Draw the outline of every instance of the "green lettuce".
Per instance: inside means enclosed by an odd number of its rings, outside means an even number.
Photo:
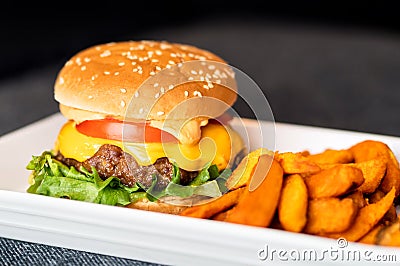
[[[188,197],[194,195],[202,195],[212,197],[217,197],[222,195],[226,190],[225,183],[229,169],[225,170],[220,174],[216,165],[208,165],[198,173],[198,176],[187,186],[180,185],[180,173],[178,165],[174,164],[173,171],[173,175],[171,181],[166,188],[161,191],[157,190],[157,175],[153,177],[152,185],[147,189],[137,183],[132,187],[128,187],[122,184],[118,178],[112,176],[103,181],[94,167],[89,171],[83,167],[78,170],[74,167],[69,167],[54,158],[51,152],[46,151],[41,156],[33,156],[26,168],[33,171],[32,174],[33,183],[27,190],[27,192],[49,196],[103,204],[124,206],[128,204],[144,198],[154,201],[163,196],[171,196]]]

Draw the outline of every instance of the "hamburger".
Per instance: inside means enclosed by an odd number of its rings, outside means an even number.
[[[125,41],[98,45],[84,49],[70,58],[59,72],[54,85],[54,96],[66,121],[60,130],[53,148],[33,157],[26,168],[31,171],[27,192],[49,196],[97,203],[168,212],[176,212],[205,198],[218,197],[227,190],[223,183],[246,152],[243,140],[229,125],[230,116],[226,114],[237,98],[236,82],[233,71],[222,58],[210,52],[190,45],[160,41]]]

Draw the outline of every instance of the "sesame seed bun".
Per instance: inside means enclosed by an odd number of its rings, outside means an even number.
[[[208,116],[213,117],[220,115],[230,106],[234,103],[237,97],[234,73],[224,60],[211,52],[188,45],[155,41],[130,41],[104,44],[87,48],[73,56],[60,71],[55,83],[54,94],[55,98],[60,104],[60,110],[67,118],[79,121],[109,117],[134,120],[164,120],[171,111],[178,105],[188,99],[194,98],[199,99],[175,112],[168,118],[185,120],[205,112]],[[225,106],[208,101],[209,97],[221,101]]]

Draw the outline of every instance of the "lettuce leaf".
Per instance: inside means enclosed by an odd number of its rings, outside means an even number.
[[[28,170],[33,170],[34,180],[34,184],[27,189],[27,192],[49,196],[90,202],[111,205],[126,205],[130,203],[130,193],[136,191],[140,188],[136,186],[130,188],[121,184],[119,179],[115,177],[110,177],[103,181],[99,176],[95,168],[93,168],[91,173],[82,167],[80,172],[73,167],[69,168],[60,162],[52,158],[51,153],[45,152],[40,156],[33,156],[27,167]]]
[[[157,176],[154,175],[152,185],[147,190],[138,183],[132,187],[128,187],[122,184],[118,178],[112,176],[103,181],[94,167],[89,171],[83,167],[78,170],[74,167],[69,167],[54,158],[51,152],[46,151],[41,156],[33,156],[26,168],[32,172],[34,183],[27,190],[27,192],[49,196],[96,203],[103,204],[124,206],[132,202],[145,198],[154,201],[163,196],[167,195],[171,196],[188,197],[194,195],[202,195],[212,197],[216,197],[221,196],[224,191],[223,183],[225,184],[227,169],[220,174],[216,165],[208,165],[198,173],[197,177],[187,186],[180,185],[180,171],[178,165],[173,164],[173,173],[171,181],[167,187],[159,192],[157,189]]]

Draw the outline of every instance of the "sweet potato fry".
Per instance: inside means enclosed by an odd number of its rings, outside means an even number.
[[[224,221],[226,217],[228,210],[218,213],[211,217],[212,220],[220,221]]]
[[[316,163],[319,164],[343,164],[352,163],[354,159],[351,151],[346,149],[340,150],[327,149],[324,152],[316,154],[312,154],[308,157],[311,161]]]
[[[340,196],[358,187],[364,182],[364,178],[361,171],[354,167],[350,166],[344,165],[338,165],[328,169],[322,171],[316,174],[306,177],[305,180],[309,193],[310,198],[314,199],[315,198]]]
[[[233,190],[246,185],[250,180],[255,167],[256,167],[260,156],[264,154],[269,154],[274,155],[266,149],[261,148],[251,152],[246,156],[242,160],[227,180],[225,185],[228,189]],[[268,171],[269,167],[268,165],[265,165],[265,171]]]
[[[308,194],[306,186],[302,177],[297,174],[293,174],[295,175],[290,175],[284,179],[281,195],[278,207],[279,220],[281,224],[283,229],[294,232],[301,232],[305,225],[307,221]]]
[[[351,165],[361,170],[363,174],[364,179],[365,179],[363,184],[359,187],[356,189],[364,193],[371,193],[375,191],[379,186],[383,177],[384,177],[386,170],[386,163],[384,159],[380,158],[370,160],[366,161],[352,164]]]
[[[397,222],[390,225],[386,226],[380,230],[376,237],[376,244],[380,245],[389,246],[393,246],[400,247],[400,223],[398,222]]]
[[[400,195],[400,173],[399,164],[396,158],[393,153],[389,148],[388,150],[388,157],[386,173],[383,179],[380,187],[384,192],[388,192],[392,186],[396,188],[396,196]]]
[[[352,199],[354,203],[358,208],[362,208],[367,205],[367,202],[362,192],[358,190],[357,190],[352,193],[346,196],[346,198]]]
[[[240,198],[236,206],[229,210],[224,221],[229,222],[255,226],[267,227],[270,224],[276,210],[278,203],[283,180],[283,171],[279,163],[274,160],[270,155],[262,155],[259,159],[259,163],[264,164],[268,164],[272,162],[270,169],[262,182],[255,190],[251,191],[246,189]]]
[[[385,227],[385,225],[381,223],[378,224],[374,226],[366,235],[361,238],[358,242],[366,244],[378,244],[376,243],[377,239],[377,236],[379,233],[381,229]]]
[[[384,160],[387,164],[386,173],[383,179],[380,187],[386,194],[390,191],[393,186],[396,190],[396,197],[400,192],[400,173],[399,166],[398,162],[393,153],[388,146],[384,143],[378,141],[368,140],[358,143],[350,148],[350,150],[353,154],[356,163],[370,160],[380,158]]]
[[[184,210],[180,214],[181,216],[185,216],[199,218],[203,218],[207,219],[218,213],[228,209],[233,206],[238,202],[240,195],[244,192],[245,188],[243,187],[229,192],[216,199],[203,204],[190,207]]]
[[[308,157],[304,156],[300,153],[284,152],[286,153],[282,153],[276,154],[276,159],[281,165],[285,174],[311,174],[319,172],[321,170],[319,166],[314,162],[309,159]]]
[[[352,226],[347,230],[341,233],[337,233],[325,234],[325,236],[336,239],[342,237],[349,241],[357,241],[367,234],[382,218],[389,209],[393,205],[393,201],[395,197],[395,187],[390,192],[385,195],[386,196],[376,203],[370,204],[359,210],[357,215],[354,221]]]
[[[354,203],[352,199],[341,199],[330,197],[332,198],[323,198],[311,200],[309,202],[308,217],[308,221],[304,231],[310,234],[337,233],[345,231],[349,228],[354,220],[358,211],[358,207]]]
[[[393,223],[393,222],[397,221],[398,217],[397,218],[396,207],[393,205],[392,205],[381,220],[380,222],[382,223],[385,222]],[[379,190],[377,190],[369,196],[369,203],[374,203],[378,202],[386,195],[383,191]]]

